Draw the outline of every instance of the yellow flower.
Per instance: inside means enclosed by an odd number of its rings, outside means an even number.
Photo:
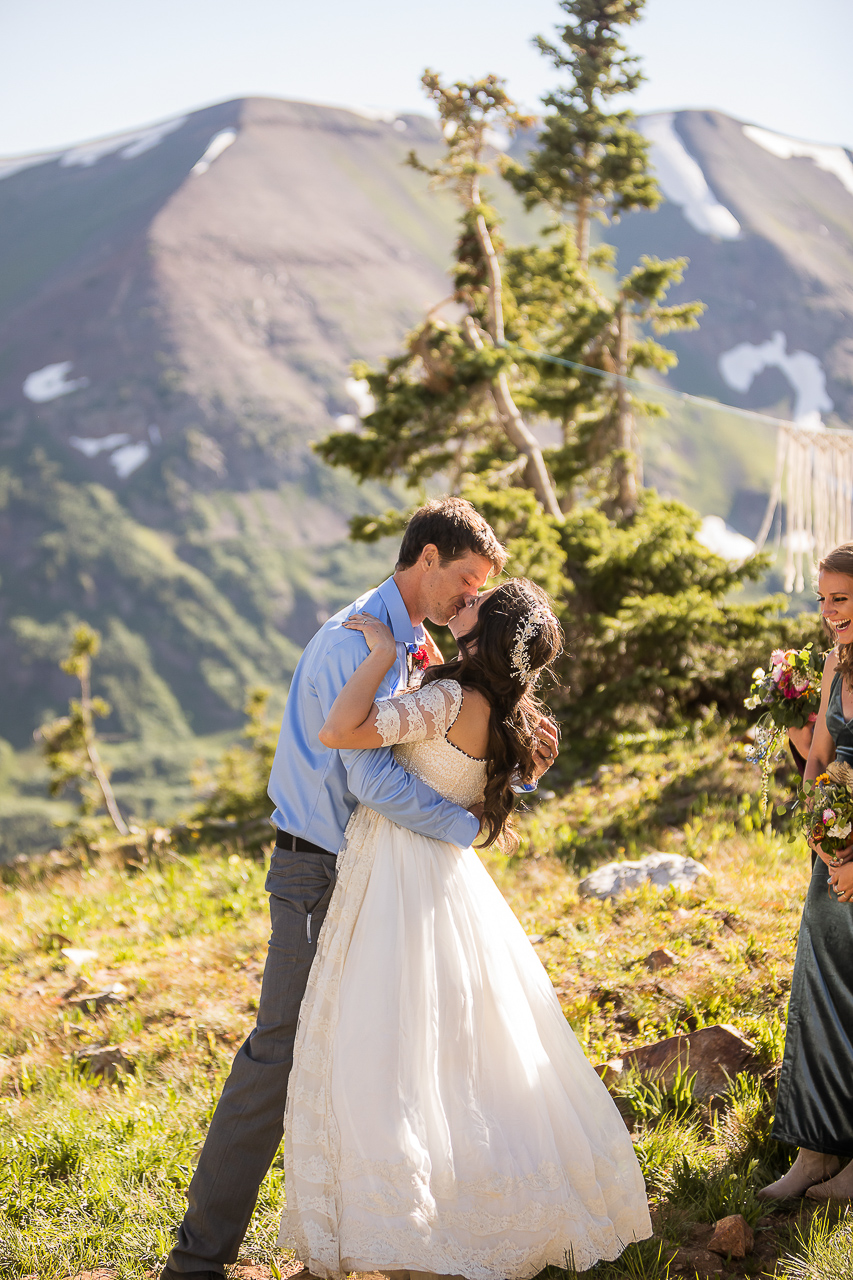
[[[816,782],[823,784],[828,783],[831,781],[829,773],[823,773],[816,778]]]

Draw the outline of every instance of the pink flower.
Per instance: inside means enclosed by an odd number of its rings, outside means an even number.
[[[812,724],[816,722],[817,717],[817,713],[813,712],[808,714],[808,722]]]
[[[827,825],[835,821],[836,815],[832,809],[828,808],[823,811],[823,822]]]
[[[785,651],[776,648],[771,655],[771,666],[776,667],[781,666],[785,664]]]

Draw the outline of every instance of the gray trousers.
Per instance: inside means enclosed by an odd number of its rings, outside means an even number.
[[[275,849],[265,887],[270,894],[271,934],[262,983],[256,1026],[237,1053],[210,1126],[188,1193],[189,1206],[166,1266],[176,1272],[212,1271],[224,1273],[224,1264],[236,1262],[262,1183],[282,1139],[287,1087],[299,1011],[316,948],[317,937],[334,888],[336,856],[332,854],[297,853]]]

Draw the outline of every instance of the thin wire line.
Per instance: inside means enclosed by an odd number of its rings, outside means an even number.
[[[516,343],[504,342],[503,348],[521,353],[526,356],[538,359],[580,372],[615,381],[636,389],[647,395],[665,395],[680,401],[747,419],[789,429],[800,425],[791,420],[783,419],[682,392],[664,385],[648,382],[584,365],[551,354],[540,349],[531,349]],[[823,428],[831,431],[833,435],[845,434],[853,437],[853,430],[846,428]]]

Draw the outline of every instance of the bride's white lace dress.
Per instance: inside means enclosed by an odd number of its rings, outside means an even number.
[[[563,1017],[555,992],[526,935],[474,852],[416,834],[361,806],[353,813],[339,859],[338,877],[301,1010],[287,1100],[285,1150],[286,1208],[279,1242],[293,1247],[315,1277],[341,1277],[352,1271],[405,1271],[460,1275],[472,1280],[527,1280],[549,1264],[586,1269],[599,1259],[613,1259],[630,1242],[652,1234],[643,1180],[624,1122]],[[486,766],[455,747],[445,736],[462,706],[462,690],[456,681],[443,680],[381,704],[377,727],[401,764],[446,797],[466,806],[482,797]]]

